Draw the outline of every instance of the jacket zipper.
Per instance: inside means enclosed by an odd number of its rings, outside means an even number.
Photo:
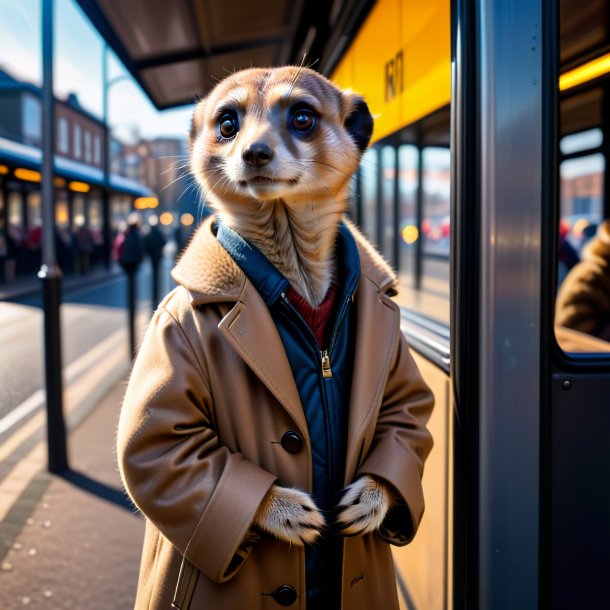
[[[334,346],[337,334],[346,312],[349,304],[353,299],[353,295],[351,294],[344,299],[338,312],[336,322],[333,328],[328,350],[322,350],[319,345],[313,333],[307,324],[302,325],[313,341],[320,355],[322,378],[328,379],[333,377],[331,363],[331,359],[330,355]],[[297,320],[301,317],[289,300],[284,291],[280,295],[285,305],[292,311],[297,314]]]

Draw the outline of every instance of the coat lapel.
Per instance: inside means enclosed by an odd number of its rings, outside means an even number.
[[[362,458],[363,445],[373,417],[377,414],[388,374],[400,325],[398,308],[384,295],[380,294],[378,287],[363,275],[360,282],[356,296],[357,309],[356,314],[356,339],[354,365],[350,401],[350,411],[348,427],[345,485],[351,482]]]
[[[250,281],[246,279],[237,303],[219,324],[219,329],[244,361],[277,399],[295,421],[303,438],[308,439],[307,424],[297,389],[281,338],[265,303]]]

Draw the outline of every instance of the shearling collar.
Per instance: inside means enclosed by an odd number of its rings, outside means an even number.
[[[171,274],[176,283],[185,287],[190,292],[193,306],[209,302],[237,301],[246,280],[245,275],[216,238],[213,229],[214,217],[209,217],[200,226]],[[366,277],[383,292],[396,288],[397,282],[396,276],[388,264],[352,223],[344,218],[343,220],[356,242],[360,258],[361,274]]]

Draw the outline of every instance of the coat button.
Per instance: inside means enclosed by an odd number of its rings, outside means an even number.
[[[281,444],[284,449],[290,453],[295,454],[299,452],[302,448],[304,443],[302,438],[297,432],[291,431],[287,431],[283,436],[281,440]]]
[[[274,600],[278,603],[283,606],[290,606],[296,601],[298,596],[296,591],[294,587],[285,584],[280,586],[274,591],[273,596]]]

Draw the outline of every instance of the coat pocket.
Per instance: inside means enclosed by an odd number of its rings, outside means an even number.
[[[172,607],[177,610],[189,610],[193,597],[199,574],[199,570],[183,556],[180,568],[174,598],[172,602]]]

